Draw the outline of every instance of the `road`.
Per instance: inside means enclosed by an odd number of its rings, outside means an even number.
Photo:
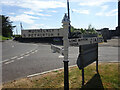
[[[5,82],[21,78],[25,77],[29,75],[30,75],[47,71],[63,67],[63,58],[60,54],[56,53],[52,53],[50,45],[38,43],[37,44],[27,43],[20,43],[11,41],[7,41],[2,44],[3,46],[3,51],[2,49],[3,55],[2,55],[3,57],[1,62],[2,64],[2,82]],[[114,62],[118,61],[118,47],[99,47],[99,61],[110,62],[110,61]],[[76,61],[78,56],[79,50],[78,52],[78,47],[70,47],[69,52],[69,66],[72,65],[76,65]]]

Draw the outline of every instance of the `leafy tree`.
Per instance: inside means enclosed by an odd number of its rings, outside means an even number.
[[[13,32],[12,31],[15,26],[12,26],[12,24],[13,22],[9,20],[9,17],[8,16],[0,15],[0,18],[2,18],[2,36],[7,37],[11,37]]]
[[[72,25],[71,27],[71,32],[74,32],[75,30],[75,29]]]
[[[91,23],[88,27],[88,33],[92,34],[96,34],[97,33],[95,28],[93,27],[92,27]]]
[[[81,28],[80,31],[83,35],[84,34],[86,33],[86,29]]]

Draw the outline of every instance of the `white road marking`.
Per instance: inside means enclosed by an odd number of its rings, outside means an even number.
[[[31,54],[28,54],[24,56],[29,56]]]
[[[24,57],[21,57],[19,58],[16,59],[19,60],[23,58]]]
[[[26,52],[26,54],[27,54],[31,52]]]
[[[39,51],[37,50],[33,51],[35,52]]]
[[[58,59],[59,58],[64,58],[64,56],[63,55],[59,55]]]
[[[9,64],[15,61],[14,60],[10,61],[3,64]]]
[[[32,54],[36,52],[31,52]]]
[[[62,68],[64,67],[57,69],[55,69],[51,70],[40,73],[38,73],[26,76],[28,77],[28,78],[36,76],[45,74],[50,72],[57,71],[65,68]],[[78,65],[71,65],[73,66],[69,66],[69,67],[73,67]]]
[[[30,50],[30,52],[33,52],[33,50]]]
[[[15,45],[11,46],[14,47],[14,46]]]
[[[26,54],[24,54],[19,55],[22,56]]]
[[[11,59],[7,59],[0,62],[1,63],[2,63],[10,60]]]
[[[18,57],[19,56],[15,56],[10,59],[14,59]]]

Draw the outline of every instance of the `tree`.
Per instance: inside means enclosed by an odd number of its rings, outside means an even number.
[[[2,18],[2,36],[7,37],[11,37],[13,33],[12,31],[15,26],[12,26],[12,24],[13,22],[9,20],[9,17],[8,16],[0,15],[0,18]]]
[[[95,28],[93,27],[92,27],[91,23],[88,27],[88,33],[92,34],[96,34],[97,33]]]
[[[81,27],[80,32],[83,34],[87,33],[86,32],[86,30],[82,28]]]

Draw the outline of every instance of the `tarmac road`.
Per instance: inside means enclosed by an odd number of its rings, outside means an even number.
[[[5,61],[3,60],[2,65],[2,82],[5,82],[13,80],[20,78],[22,78],[32,74],[39,73],[46,71],[63,67],[63,58],[60,54],[56,53],[52,53],[50,45],[42,44],[40,43],[36,45],[31,43],[21,43],[10,41],[3,43],[3,59],[4,59],[8,59]],[[99,61],[110,62],[118,62],[118,48],[120,47],[99,47]],[[76,61],[79,53],[78,48],[79,47],[70,47],[69,54],[69,66],[72,65],[76,65]],[[14,45],[14,47],[11,46]],[[6,43],[8,44],[5,44]]]

